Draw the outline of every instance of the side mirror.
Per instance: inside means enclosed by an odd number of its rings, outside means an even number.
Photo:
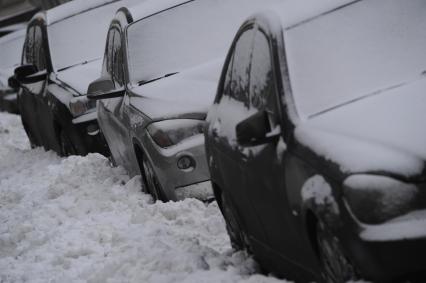
[[[21,84],[28,84],[40,82],[45,80],[46,79],[48,74],[46,70],[41,71],[39,72],[36,66],[30,64],[28,65],[24,65],[17,67],[14,71],[14,76],[18,83]]]
[[[236,127],[236,135],[238,143],[244,146],[253,146],[268,143],[273,141],[281,133],[272,133],[271,130],[270,124],[268,119],[268,115],[266,111],[261,111],[251,116],[239,123]]]
[[[114,83],[111,79],[107,78],[100,78],[90,83],[87,93],[87,98],[95,100],[96,100],[119,97],[123,96],[125,94],[125,90],[124,88],[116,89]]]

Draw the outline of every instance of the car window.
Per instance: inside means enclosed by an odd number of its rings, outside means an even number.
[[[233,58],[232,71],[232,78],[230,88],[230,97],[236,100],[244,103],[246,107],[249,107],[249,100],[248,93],[249,79],[250,67],[251,55],[253,40],[254,31],[251,29],[243,33],[239,38],[235,46]]]
[[[34,29],[34,48],[33,46],[34,52],[34,59],[33,64],[39,69],[37,70],[42,70],[46,69],[46,56],[43,39],[43,34],[42,30],[40,26],[35,26]]]
[[[123,57],[122,50],[121,37],[121,33],[117,30],[115,30],[113,42],[112,55],[112,63],[113,79],[116,86],[122,86],[123,84]]]
[[[268,114],[272,128],[274,128],[277,123],[276,115],[277,104],[276,87],[273,70],[272,59],[269,42],[267,36],[260,30],[258,30],[255,35],[254,40],[252,58],[252,62],[250,68],[250,85],[249,89],[250,97],[250,108],[256,109],[256,111],[261,111],[266,110]]]
[[[114,39],[115,29],[110,29],[108,33],[107,43],[105,51],[104,60],[103,72],[103,76],[107,76],[110,78],[112,78],[112,57],[113,43]]]
[[[34,46],[34,26],[33,26],[29,28],[28,28],[26,37],[25,42],[25,49],[23,61],[24,64],[33,64],[34,62],[34,52],[33,54]]]
[[[232,69],[234,57],[234,54],[232,54],[227,66],[226,67],[226,72],[223,84],[222,91],[222,93],[221,97],[223,95],[230,96],[232,77]],[[220,100],[220,97],[219,98]]]
[[[253,29],[248,29],[241,34],[234,45],[233,54],[228,64],[223,87],[222,96],[218,98],[217,104],[217,117],[220,117],[220,129],[219,133],[227,142],[233,146],[237,146],[236,137],[236,125],[242,121],[255,113],[250,107],[248,91],[249,89],[249,85],[250,65],[254,33]]]

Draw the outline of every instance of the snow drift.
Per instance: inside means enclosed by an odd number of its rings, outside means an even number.
[[[0,113],[0,282],[243,282],[279,282],[275,278],[254,274],[257,270],[255,262],[243,253],[232,253],[221,215],[216,203],[208,205],[193,199],[172,203],[153,203],[150,197],[140,191],[140,181],[138,177],[130,179],[121,168],[111,168],[106,158],[97,154],[79,157],[60,158],[53,153],[37,149],[31,150],[18,116]]]

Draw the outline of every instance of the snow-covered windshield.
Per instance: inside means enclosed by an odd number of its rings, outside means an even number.
[[[0,43],[0,68],[9,68],[20,64],[23,47],[24,42],[25,38],[25,33],[20,31],[15,35],[13,34],[9,35],[14,37],[4,38]]]
[[[61,21],[51,24],[48,28],[48,37],[52,62],[53,65],[56,70],[71,66],[81,62],[90,61],[94,59],[102,57],[105,46],[106,36],[109,24],[118,9],[123,6],[125,1],[117,1],[98,8],[92,9],[86,12],[73,16]]]
[[[250,0],[199,0],[182,5],[136,22],[128,27],[127,31],[128,53],[128,60],[130,79],[132,83],[147,81],[172,73],[178,72],[216,58],[224,58],[240,25],[247,17],[260,9],[264,9],[266,3],[280,2],[271,0],[266,1]]]
[[[292,89],[298,110],[302,115],[307,117],[356,99],[402,83],[414,80],[419,77],[426,69],[426,0],[377,0],[375,1],[361,1],[287,30],[285,34],[287,58]]]

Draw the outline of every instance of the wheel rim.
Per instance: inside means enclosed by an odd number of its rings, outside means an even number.
[[[333,283],[339,283],[357,279],[355,269],[351,263],[344,254],[339,241],[337,238],[327,231],[323,224],[318,224],[317,232],[320,259],[323,270],[323,276],[326,282]]]

